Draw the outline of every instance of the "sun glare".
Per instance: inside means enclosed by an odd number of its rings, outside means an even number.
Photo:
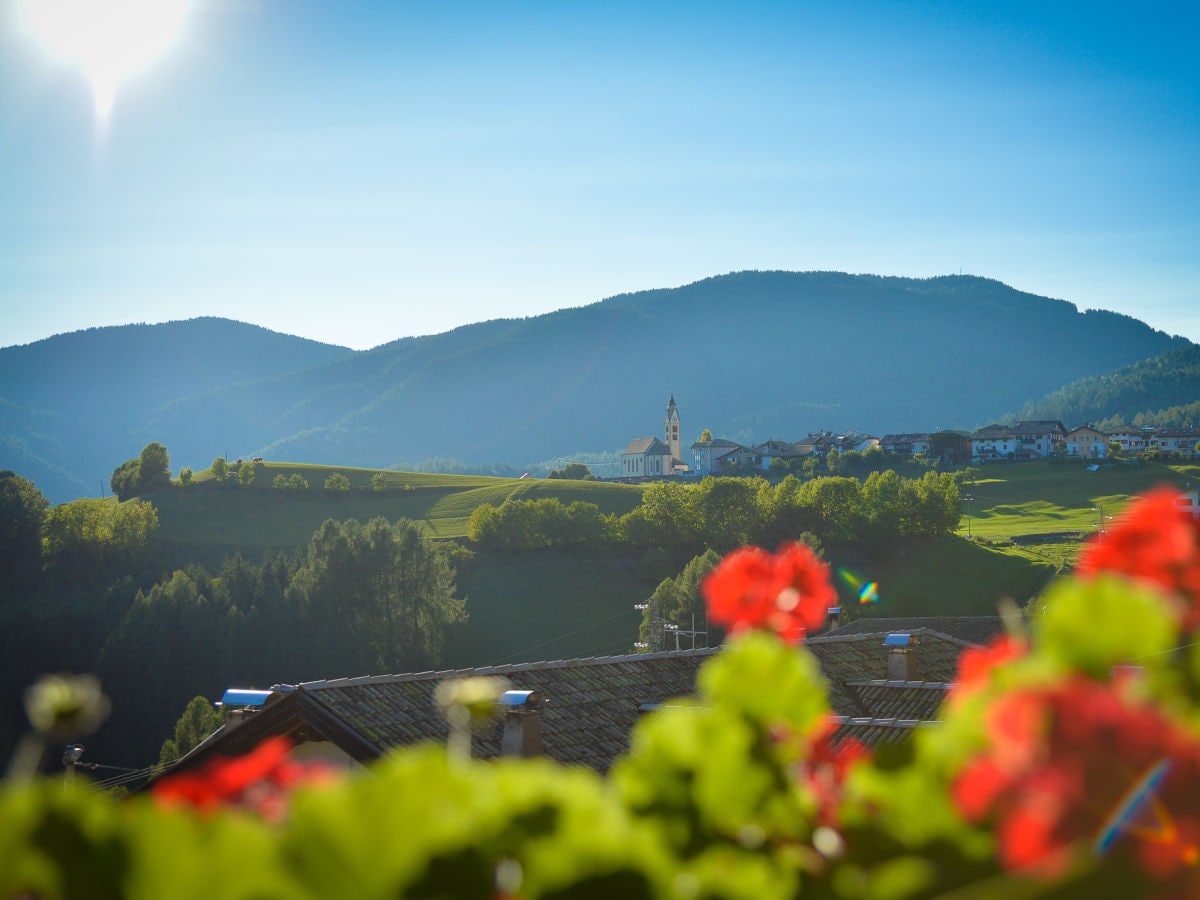
[[[192,0],[41,0],[24,0],[19,7],[23,27],[45,51],[63,63],[79,67],[90,84],[96,118],[103,123],[108,119],[122,83],[131,75],[152,64],[166,53],[179,36]]]

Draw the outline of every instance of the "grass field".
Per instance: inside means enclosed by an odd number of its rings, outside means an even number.
[[[633,604],[644,601],[655,586],[642,581],[629,561],[614,559],[575,559],[534,557],[504,558],[490,557],[458,569],[459,596],[467,596],[470,620],[455,637],[445,660],[450,667],[458,667],[631,653],[642,615]]]
[[[160,511],[160,539],[168,543],[237,545],[249,549],[303,547],[325,519],[407,518],[424,523],[434,538],[465,538],[470,514],[479,504],[499,505],[507,499],[557,498],[566,503],[578,500],[597,504],[604,513],[624,514],[640,503],[641,491],[638,487],[600,482],[535,479],[516,479],[383,471],[389,487],[384,493],[371,490],[375,470],[269,462],[258,465],[255,480],[248,488],[232,484],[216,487],[209,472],[199,473],[190,489],[156,493],[149,498]],[[349,478],[352,490],[341,496],[321,489],[327,477],[335,471]],[[271,486],[277,475],[289,478],[296,473],[309,482],[309,489],[296,491],[276,489]]]
[[[1200,466],[1191,463],[1170,465],[1156,462],[1102,467],[1096,471],[1072,465],[1055,466],[1045,462],[985,465],[976,484],[963,486],[963,494],[975,497],[970,503],[964,502],[964,512],[970,512],[969,524],[973,536],[985,538],[1009,538],[1015,535],[1064,531],[1094,532],[1099,527],[1101,511],[1105,517],[1116,515],[1133,496],[1160,484],[1168,484],[1180,489],[1200,483]],[[958,533],[967,535],[968,520],[965,516]]]

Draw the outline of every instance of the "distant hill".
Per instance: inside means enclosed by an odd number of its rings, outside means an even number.
[[[527,464],[583,451],[619,451],[631,438],[659,434],[667,395],[673,390],[682,414],[685,447],[704,429],[741,442],[798,437],[822,428],[883,432],[978,426],[1070,382],[1188,345],[1131,318],[1024,293],[992,280],[966,276],[914,279],[828,273],[741,272],[676,288],[639,292],[531,318],[491,321],[355,353],[256,330],[243,332],[236,352],[210,359],[214,329],[250,328],[208,319],[149,328],[111,348],[107,329],[48,339],[36,355],[27,348],[0,349],[0,418],[4,416],[0,463],[33,478],[56,501],[89,492],[151,439],[169,447],[174,466],[204,467],[222,453],[373,468],[443,456],[469,463]],[[33,455],[44,467],[32,472],[23,464]],[[276,350],[292,346],[293,365]],[[119,360],[118,368],[100,368],[101,359]]]
[[[1057,419],[1076,424],[1095,423],[1110,427],[1116,424],[1128,424],[1182,427],[1194,424],[1200,409],[1200,346],[1189,345],[1171,350],[1161,355],[1118,368],[1105,374],[1079,379],[1024,407],[1020,413],[1008,418],[1041,419]]]
[[[153,410],[184,397],[319,365],[355,351],[277,333],[260,327],[214,317],[152,325],[142,324],[84,330],[0,350],[0,469],[10,468],[31,479],[56,503],[83,495],[96,496],[117,464],[137,454],[148,440],[146,426]],[[179,447],[174,456],[175,466],[207,467],[217,451],[188,462],[189,448]],[[223,432],[218,422],[208,423],[218,441]]]

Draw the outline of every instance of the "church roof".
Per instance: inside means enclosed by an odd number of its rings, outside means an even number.
[[[622,451],[622,455],[640,455],[644,454],[655,455],[670,455],[671,451],[661,440],[655,437],[642,437],[633,439],[626,448]]]

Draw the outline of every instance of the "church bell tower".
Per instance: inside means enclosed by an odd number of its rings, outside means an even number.
[[[672,392],[666,409],[664,427],[664,443],[670,450],[673,459],[681,460],[680,431],[680,416]]]

